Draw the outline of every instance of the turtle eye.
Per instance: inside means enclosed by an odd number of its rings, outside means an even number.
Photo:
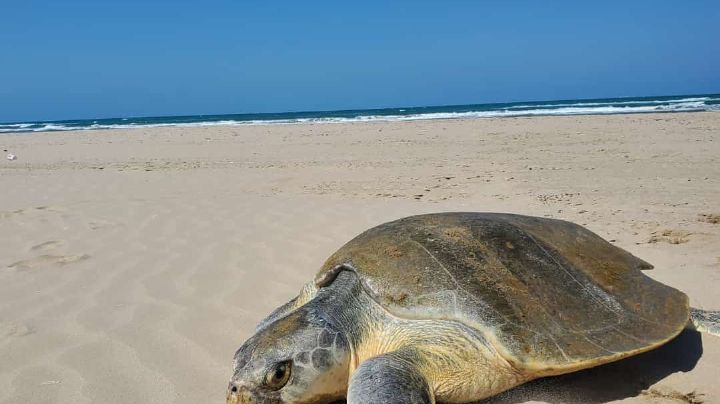
[[[264,382],[266,386],[274,390],[278,390],[286,385],[291,375],[291,370],[292,364],[290,360],[278,363],[272,368],[266,374]]]

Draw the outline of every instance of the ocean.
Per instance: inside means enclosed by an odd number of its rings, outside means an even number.
[[[588,115],[642,113],[711,111],[720,111],[720,94],[697,95],[592,99],[497,103],[462,105],[327,111],[209,115],[150,117],[138,117],[0,123],[0,133],[105,129],[162,127],[167,126],[199,126],[232,125],[357,122],[374,121],[400,121],[430,119],[512,117],[554,115]]]

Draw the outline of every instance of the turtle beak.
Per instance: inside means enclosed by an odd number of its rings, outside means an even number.
[[[227,392],[226,399],[227,404],[240,404],[253,403],[252,397],[249,392],[245,387],[233,381],[229,384]]]

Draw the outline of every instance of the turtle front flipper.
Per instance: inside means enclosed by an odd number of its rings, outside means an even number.
[[[710,334],[720,337],[720,311],[711,311],[694,308],[690,308],[690,320],[688,324],[688,328],[694,329],[700,332],[704,332]]]
[[[377,356],[363,362],[353,374],[349,386],[347,400],[348,404],[377,403],[397,404],[406,403],[431,404],[436,402],[428,382],[417,366],[418,353],[414,349],[406,348]]]

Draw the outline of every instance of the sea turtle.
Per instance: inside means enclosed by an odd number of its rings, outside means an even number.
[[[535,378],[572,372],[606,363],[654,349],[676,337],[689,323],[718,334],[720,313],[690,309],[686,295],[641,273],[653,266],[578,225],[555,219],[496,213],[439,213],[404,218],[366,230],[334,253],[297,297],[272,312],[234,355],[234,372],[227,391],[227,403],[329,402],[344,398],[350,403],[400,403],[469,402],[488,397]]]

